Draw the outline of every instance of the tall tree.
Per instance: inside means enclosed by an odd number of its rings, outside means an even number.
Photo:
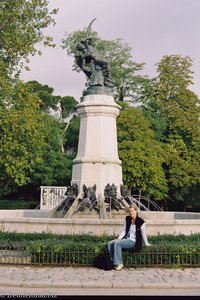
[[[90,32],[92,42],[92,46],[100,53],[109,64],[112,78],[114,82],[115,86],[115,99],[120,101],[131,100],[131,101],[136,100],[137,91],[139,93],[142,85],[148,80],[144,77],[141,77],[137,72],[143,69],[144,63],[138,63],[134,62],[131,54],[132,50],[130,46],[121,39],[111,40],[105,40],[100,38],[94,30]],[[76,46],[79,41],[84,37],[85,31],[75,31],[65,36],[62,41],[62,47],[67,50],[68,55],[77,55],[77,51]],[[73,69],[79,72],[80,70],[74,61]]]
[[[33,169],[33,166],[38,163],[42,158],[41,149],[45,142],[45,138],[43,129],[44,127],[44,113],[39,108],[39,98],[29,92],[19,80],[12,94],[12,98],[10,100],[9,106],[2,102],[0,104],[0,179],[0,187],[1,194],[5,194],[9,192],[17,186],[21,186],[27,183],[30,179],[30,174]]]
[[[47,85],[43,85],[36,81],[30,81],[24,84],[30,88],[31,92],[35,93],[41,100],[40,104],[40,108],[44,111],[55,117],[59,121],[60,121],[62,125],[62,129],[63,143],[61,146],[63,152],[72,153],[76,152],[77,148],[78,140],[79,122],[79,118],[76,113],[76,106],[78,103],[74,97],[68,96],[57,96],[53,95],[54,89]]]
[[[30,55],[41,54],[41,51],[36,48],[36,44],[40,43],[40,42],[47,46],[53,46],[52,38],[44,35],[43,30],[51,24],[55,24],[52,16],[57,13],[57,10],[49,11],[48,6],[48,1],[44,0],[14,0],[16,1],[0,0],[0,18],[1,22],[0,35],[0,70],[9,75],[17,74],[22,66],[26,66],[26,63],[29,62],[28,57]]]
[[[62,97],[53,95],[54,90],[53,88],[48,86],[49,85],[43,85],[38,82],[34,80],[35,81],[29,81],[26,83],[25,83],[29,88],[32,93],[36,93],[41,100],[40,107],[40,108],[46,112],[48,112],[50,109],[51,108],[55,110],[56,110],[58,104],[61,98]]]
[[[60,121],[56,119],[52,116],[45,114],[44,121],[44,127],[45,143],[42,148],[42,160],[34,166],[33,171],[31,174],[31,186],[33,186],[38,190],[41,185],[54,185],[58,186],[62,185],[66,186],[70,184],[72,167],[72,160],[71,156],[66,154],[62,152],[63,138],[64,140],[63,133],[63,129],[64,125]]]
[[[45,128],[45,140],[46,142],[42,150],[43,161],[37,165],[34,171],[34,176],[32,176],[32,183],[28,186],[35,186],[38,190],[38,185],[62,185],[70,182],[70,178],[72,166],[72,161],[76,153],[78,144],[79,121],[79,117],[76,116],[76,106],[78,103],[73,96],[57,96],[53,94],[54,90],[53,88],[47,85],[43,85],[36,81],[30,81],[24,84],[28,88],[40,98],[40,109],[45,112],[44,124]]]
[[[0,18],[1,22],[0,29],[0,175],[0,191],[1,195],[7,193],[18,186],[21,186],[30,181],[30,176],[34,165],[42,160],[42,148],[45,142],[44,131],[44,113],[38,108],[41,102],[37,95],[32,93],[19,79],[20,71],[23,68],[28,68],[28,56],[42,53],[35,44],[41,43],[46,46],[53,46],[52,38],[44,35],[43,29],[54,23],[53,16],[58,10],[49,11],[48,6],[48,1],[44,0],[16,0],[14,1],[0,0]]]
[[[137,193],[141,192],[147,196],[151,196],[158,200],[165,198],[167,191],[167,186],[164,172],[162,166],[165,159],[164,151],[161,144],[154,139],[153,131],[149,128],[150,124],[144,117],[140,108],[129,107],[123,110],[120,114],[117,121],[118,131],[119,155],[122,161],[123,177],[123,181],[126,186],[134,192]]]
[[[63,99],[63,104],[65,109],[63,113],[64,118],[73,112],[75,104],[77,103],[73,97],[63,97],[51,95],[52,89],[50,87],[34,82],[24,84],[18,80],[15,84],[15,88],[12,93],[12,97],[8,105],[2,102],[0,106],[0,173],[1,171],[0,183],[1,191],[0,196],[7,194],[14,191],[27,190],[23,188],[27,186],[32,190],[39,190],[40,185],[68,185],[70,182],[72,166],[72,159],[74,158],[76,150],[71,151],[70,149],[76,149],[78,139],[78,124],[76,127],[75,134],[73,133],[74,129],[73,120],[68,129],[66,130],[67,125],[62,117],[56,118],[50,115],[45,111],[53,102],[48,100],[52,97]],[[67,103],[70,104],[68,108]]]
[[[197,95],[188,88],[192,83],[192,70],[191,72],[192,60],[188,57],[183,57],[179,55],[171,55],[169,56],[164,56],[160,63],[157,65],[158,77],[152,81],[148,91],[144,97],[144,108],[146,117],[152,122],[152,128],[157,131],[157,138],[162,141],[165,147],[167,155],[164,167],[165,173],[168,183],[169,191],[168,196],[169,204],[171,201],[171,207],[175,208],[179,206],[178,200],[184,202],[185,198],[192,186],[200,182],[200,111],[199,107],[200,102]],[[156,120],[153,116],[157,116]],[[157,129],[161,129],[159,133]]]

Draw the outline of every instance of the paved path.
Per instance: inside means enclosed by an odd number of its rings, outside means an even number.
[[[44,295],[70,295],[75,294],[90,295],[88,294],[103,295],[107,294],[110,295],[136,294],[145,295],[177,295],[179,292],[183,295],[200,295],[200,268],[171,269],[165,268],[125,268],[120,271],[111,270],[109,271],[100,270],[93,267],[45,267],[0,265],[0,299],[4,295],[27,293],[40,293]]]

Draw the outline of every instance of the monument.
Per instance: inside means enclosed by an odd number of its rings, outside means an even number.
[[[77,183],[79,191],[84,184],[88,187],[96,186],[96,196],[104,195],[104,191],[107,184],[114,184],[117,188],[118,196],[120,193],[120,186],[122,183],[122,173],[121,162],[118,156],[117,140],[116,119],[119,113],[120,106],[116,104],[112,95],[112,89],[113,85],[108,66],[108,64],[92,46],[90,37],[88,35],[90,30],[87,30],[85,37],[77,46],[80,54],[76,56],[76,61],[81,70],[85,73],[89,80],[87,89],[84,91],[82,101],[77,107],[77,112],[81,119],[80,126],[78,150],[77,157],[73,162],[72,179],[72,183]]]
[[[121,196],[122,176],[122,171],[121,162],[118,156],[117,133],[116,119],[121,108],[114,100],[113,95],[114,84],[110,72],[108,63],[96,49],[92,45],[92,39],[90,36],[91,26],[95,19],[90,22],[84,36],[76,46],[77,53],[75,57],[76,62],[79,67],[85,74],[87,78],[87,86],[83,93],[82,101],[77,106],[77,112],[80,117],[80,125],[78,149],[77,155],[73,162],[71,186],[71,190],[76,189],[77,193],[75,201],[69,206],[69,202],[66,206],[67,208],[66,217],[70,218],[75,212],[88,210],[91,214],[96,212],[99,218],[107,218],[109,213],[113,209],[117,210],[122,209],[126,210],[128,205]],[[64,208],[64,201],[61,207]]]

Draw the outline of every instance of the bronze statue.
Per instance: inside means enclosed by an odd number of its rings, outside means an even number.
[[[86,90],[86,94],[90,94],[94,92],[91,91],[94,90],[98,93],[102,93],[104,87],[104,91],[111,92],[111,90],[114,86],[114,85],[111,78],[109,69],[108,62],[104,60],[102,56],[92,45],[92,40],[89,36],[90,30],[91,30],[91,26],[95,19],[93,19],[90,23],[86,31],[85,36],[76,46],[79,53],[75,56],[76,62],[77,64],[80,68],[86,75],[89,79],[89,81],[88,86],[89,84],[88,93]],[[95,89],[93,88],[96,87]]]

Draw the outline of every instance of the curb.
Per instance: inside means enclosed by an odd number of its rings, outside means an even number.
[[[117,282],[84,282],[72,281],[56,283],[55,282],[51,282],[31,281],[15,281],[11,280],[13,281],[1,281],[0,283],[0,287],[13,287],[36,288],[34,287],[43,288],[84,288],[103,288],[118,289],[122,288],[141,289],[175,289],[199,289],[200,291],[200,284],[196,283],[184,283],[186,282],[176,284],[172,283],[159,283],[161,284],[155,283],[142,283],[124,284]]]

